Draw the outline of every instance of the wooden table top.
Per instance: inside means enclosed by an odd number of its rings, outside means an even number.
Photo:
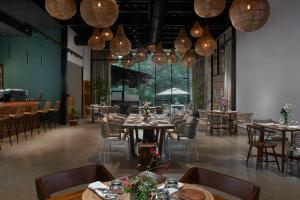
[[[277,131],[300,131],[300,126],[294,126],[286,125],[275,123],[253,123],[254,125],[269,129]]]
[[[226,110],[228,111],[214,110],[208,110],[205,112],[209,113],[218,114],[237,114],[238,112],[239,111]]]
[[[125,121],[122,126],[123,128],[140,129],[170,129],[174,128],[174,125],[169,122],[169,118],[166,117],[166,115],[164,119],[162,115],[161,117],[156,120],[157,123],[152,123],[138,122],[136,118],[138,116],[136,115],[129,115]]]

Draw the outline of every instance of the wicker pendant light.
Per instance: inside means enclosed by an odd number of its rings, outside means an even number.
[[[46,0],[45,3],[45,7],[48,13],[53,17],[60,20],[66,20],[71,18],[75,15],[76,11],[76,4],[75,0]]]
[[[221,14],[225,8],[226,4],[226,0],[195,0],[194,3],[194,9],[196,14],[201,17],[206,18],[210,18],[215,17]]]
[[[137,51],[135,58],[136,62],[143,62],[147,60],[148,59],[148,55],[146,51],[143,47],[140,47]]]
[[[91,26],[100,28],[109,27],[113,25],[118,17],[119,13],[119,9],[117,4],[116,4],[115,0],[83,0],[80,5],[80,12],[83,19],[87,24]]]
[[[156,50],[152,57],[152,61],[156,63],[155,64],[159,65],[166,64],[168,60],[167,54],[165,52],[161,43],[159,43],[156,48]]]
[[[201,37],[203,33],[203,29],[199,23],[198,21],[195,21],[193,26],[190,32],[191,36],[197,38]]]
[[[135,63],[135,59],[131,52],[127,55],[125,55],[122,59],[121,64],[122,62],[123,67],[128,68],[132,67]]]
[[[108,27],[109,28],[104,28],[101,33],[101,36],[104,41],[111,41],[113,37],[113,34],[110,28]]]
[[[177,51],[181,53],[185,53],[187,50],[191,48],[192,44],[192,43],[185,30],[185,28],[181,28],[179,32],[178,36],[175,41],[174,45]]]
[[[131,44],[130,40],[126,37],[123,26],[121,25],[119,25],[116,33],[114,37],[110,43],[110,49],[113,54],[117,56],[124,56],[128,54],[131,50],[132,45]]]
[[[233,25],[236,29],[242,32],[252,32],[257,30],[264,26],[268,19],[270,14],[270,6],[268,0],[235,0],[232,4],[230,10],[230,18]]]
[[[171,49],[171,50],[168,56],[168,63],[171,64],[176,64],[178,61],[178,57],[175,51],[175,49]]]
[[[97,28],[95,28],[92,35],[91,36],[88,41],[88,46],[92,49],[98,51],[104,49],[105,45],[105,41],[101,38],[101,34],[99,29]]]
[[[195,50],[197,53],[198,54],[202,56],[209,56],[213,54],[217,46],[217,42],[216,41],[212,36],[207,26],[205,27],[204,28],[204,32],[202,36],[196,41],[195,46]]]
[[[192,49],[191,49],[187,51],[183,57],[182,61],[182,65],[186,67],[190,67],[189,68],[193,66],[196,62],[197,56],[194,50]]]
[[[107,55],[107,59],[110,64],[112,64],[117,63],[117,56],[115,56],[115,55],[110,52],[112,51],[109,51]]]

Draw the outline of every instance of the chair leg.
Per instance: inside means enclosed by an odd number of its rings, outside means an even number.
[[[19,135],[18,128],[18,120],[17,119],[13,120],[15,121],[15,128],[16,134],[17,142],[18,144],[18,133]]]
[[[268,153],[267,148],[265,148],[265,152],[266,160],[266,167],[268,167]]]
[[[10,119],[6,121],[6,124],[8,133],[11,146],[12,146],[11,133],[11,120]]]
[[[259,154],[257,152],[256,159],[256,170],[258,170],[258,166],[260,161]],[[258,150],[258,149],[257,148],[257,150]]]
[[[20,123],[23,122],[23,126],[22,129],[24,130],[25,140],[27,140],[27,135],[26,131],[27,133],[26,128],[26,117],[25,116],[20,119]]]
[[[252,149],[252,146],[250,145],[247,156],[246,164],[248,167],[248,163]]]
[[[30,116],[29,120],[30,118],[30,125],[31,137],[33,137],[34,123],[34,116]]]
[[[273,153],[277,166],[277,167],[280,172],[280,168],[277,156],[275,150],[274,146],[272,149]]]

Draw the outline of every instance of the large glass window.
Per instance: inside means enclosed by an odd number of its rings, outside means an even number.
[[[112,83],[111,81],[112,103],[115,101],[130,102],[136,102],[140,104],[146,100],[150,101],[153,105],[172,104],[178,103],[187,105],[190,101],[191,86],[190,81],[191,70],[178,64],[170,65],[172,64],[156,65],[152,62],[151,55],[149,55],[147,61],[135,64],[134,66],[128,69],[124,68],[120,62],[112,65],[112,69],[120,71],[117,73],[123,73],[122,77],[112,72]]]

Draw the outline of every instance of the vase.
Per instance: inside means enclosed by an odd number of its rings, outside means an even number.
[[[287,125],[288,123],[288,115],[286,113],[284,116],[284,124]]]

